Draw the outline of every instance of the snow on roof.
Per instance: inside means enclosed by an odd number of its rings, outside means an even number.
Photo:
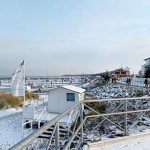
[[[78,93],[84,93],[86,90],[82,88],[76,86],[70,85],[63,85],[65,86],[61,86],[50,89],[48,92],[50,92],[56,89],[61,88],[67,89]]]
[[[82,88],[76,86],[70,85],[64,85],[66,86],[61,86],[61,87],[75,92],[80,93],[84,93],[86,90]]]
[[[150,57],[145,59],[143,60],[145,61],[150,59]]]

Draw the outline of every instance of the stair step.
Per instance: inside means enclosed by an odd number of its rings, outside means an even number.
[[[43,134],[51,135],[53,132],[51,131],[47,131],[43,132]],[[68,132],[61,132],[60,130],[59,134],[63,134],[64,135],[68,134]]]
[[[50,139],[50,136],[42,136],[42,135],[37,138],[47,139]]]
[[[51,135],[47,133],[46,134],[42,134],[37,138],[45,138],[50,139]],[[65,134],[61,134],[58,136],[63,137],[68,136]],[[52,137],[55,138],[55,135]]]
[[[65,128],[60,126],[59,129],[62,130],[67,130]],[[53,130],[54,129],[54,125],[53,127],[50,127],[49,130]]]

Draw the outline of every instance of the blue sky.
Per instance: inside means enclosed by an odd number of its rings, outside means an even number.
[[[47,72],[51,75],[70,73],[85,73],[100,72],[108,70],[112,70],[116,68],[129,66],[131,68],[131,72],[137,72],[142,64],[144,58],[150,57],[150,1],[144,0],[41,0],[0,0],[0,52],[1,56],[0,63],[0,75],[8,75],[12,73],[20,62],[25,58],[26,66],[26,73],[30,75],[46,75]]]

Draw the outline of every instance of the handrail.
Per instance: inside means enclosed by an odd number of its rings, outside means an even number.
[[[150,97],[134,97],[132,98],[123,98],[109,99],[97,99],[87,100],[83,100],[80,102],[85,103],[98,102],[104,102],[111,101],[115,101],[128,100],[139,100],[146,99],[150,99]]]
[[[54,134],[55,134],[56,126],[54,128],[50,139],[46,150],[49,150],[49,148],[51,144]]]
[[[55,124],[56,123],[63,117],[68,113],[75,108],[80,105],[80,102],[76,104],[67,110],[63,113],[57,116],[49,122],[43,126],[38,130],[27,137],[15,145],[11,148],[8,150],[22,150],[25,146],[29,144],[35,139],[39,136],[45,131]]]
[[[40,120],[43,114],[46,110],[46,105],[41,112],[38,118],[38,120]]]
[[[76,136],[80,130],[82,126],[85,122],[87,119],[87,117],[85,117],[85,118],[78,128],[77,129],[75,133],[74,133],[70,139],[70,140],[67,144],[63,149],[64,150],[68,150],[69,147],[71,143]]]
[[[34,114],[41,114],[41,113],[46,106],[34,106]]]
[[[48,107],[45,106],[39,116],[38,121],[38,128],[40,128],[41,119],[45,112],[45,116],[46,114],[46,108]]]
[[[67,123],[68,125],[70,121],[72,116],[73,110],[70,112],[69,118]]]
[[[80,104],[88,103],[99,102],[115,101],[128,100],[141,100],[150,99],[150,97],[139,97],[137,98],[127,98],[111,99],[107,99],[91,100],[84,100],[79,102],[67,110],[63,113],[57,116],[49,122],[43,126],[38,130],[27,137],[23,140],[18,143],[11,148],[9,149],[12,150],[21,150],[39,136],[45,131],[55,124],[60,121],[60,119],[66,115],[71,111],[77,107],[81,105]],[[119,112],[121,114],[135,113],[138,112],[143,112],[150,111],[150,109],[147,109],[143,110],[135,111]],[[92,117],[98,117],[105,114],[100,114],[102,115],[95,115],[91,116]],[[85,117],[84,121],[85,123],[85,119],[90,117],[89,115],[88,117]],[[79,131],[81,126],[80,125],[77,131]],[[118,113],[113,113],[110,115],[114,115]],[[73,137],[70,139],[74,139],[74,135]],[[107,116],[107,114],[104,115]]]
[[[27,122],[24,122],[22,125],[22,139],[24,136],[24,132],[26,132],[30,130],[31,130],[32,133],[32,129],[33,123],[32,125],[32,120],[31,120]],[[32,126],[28,129],[24,130],[24,126],[28,124],[29,122],[31,125]]]

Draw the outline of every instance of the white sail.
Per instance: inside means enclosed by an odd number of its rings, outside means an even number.
[[[24,96],[25,87],[25,83],[24,80],[25,82],[24,76],[25,72],[24,74],[24,60],[19,66],[15,72],[12,76],[12,80],[11,87],[12,95],[15,96]]]

